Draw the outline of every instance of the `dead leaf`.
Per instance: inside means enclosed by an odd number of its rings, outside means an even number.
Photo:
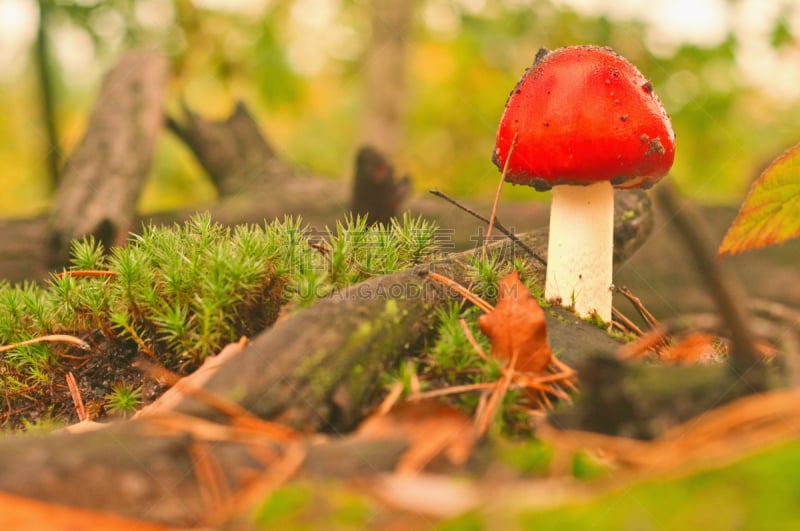
[[[684,364],[694,364],[718,355],[719,346],[718,348],[719,339],[716,335],[698,332],[693,332],[684,336],[675,344],[666,348],[661,357],[664,361],[677,362]]]
[[[511,386],[515,385],[527,389],[529,397],[537,404],[552,407],[548,394],[569,401],[569,396],[562,386],[575,391],[577,375],[574,370],[553,357],[548,343],[545,313],[526,286],[520,280],[517,272],[513,271],[499,281],[498,306],[493,307],[452,280],[432,272],[427,275],[461,294],[485,312],[478,320],[479,329],[489,338],[492,348],[491,352],[494,357],[505,362],[503,376],[487,389],[485,383],[469,384],[426,393],[427,396],[450,394],[454,392],[469,392],[481,389],[489,392],[481,397],[475,416],[475,437],[480,437],[488,430]],[[481,357],[486,357],[463,322],[467,338]]]
[[[722,340],[714,334],[699,332],[691,332],[677,338],[670,335],[662,326],[657,326],[634,340],[621,346],[617,353],[618,358],[624,360],[649,355],[663,362],[671,363],[692,364],[717,360],[725,352],[721,345]]]
[[[453,466],[463,464],[471,453],[474,440],[472,424],[467,416],[448,405],[431,399],[399,403],[387,414],[370,416],[357,429],[356,436],[368,439],[400,439],[408,441],[409,447],[397,466],[397,472],[419,472],[438,456],[443,454]]]
[[[497,358],[508,363],[516,356],[517,362],[513,370],[538,374],[543,373],[550,363],[552,355],[547,339],[547,331],[544,311],[528,289],[520,280],[518,274],[514,271],[500,280],[498,301],[493,311],[480,316],[478,323],[480,330],[490,339],[492,347],[491,353]]]
[[[11,530],[62,531],[72,531],[80,529],[88,529],[110,531],[164,531],[171,528],[157,524],[134,520],[109,514],[104,514],[58,504],[54,504],[6,493],[0,493],[0,529]]]

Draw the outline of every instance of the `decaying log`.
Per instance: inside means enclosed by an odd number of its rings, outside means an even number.
[[[613,356],[614,352],[597,350],[593,355],[585,356],[574,365],[580,377],[581,391],[574,406],[560,409],[548,418],[552,425],[561,429],[576,429],[641,439],[653,439],[679,424],[721,405],[748,394],[751,390],[740,381],[733,380],[725,365],[709,365],[675,366],[644,362],[622,362]],[[781,376],[775,373],[773,383],[778,383]]]
[[[255,457],[259,448],[274,448],[269,438],[250,437],[247,443],[215,440],[206,441],[196,435],[166,430],[153,421],[133,420],[78,434],[57,433],[44,437],[24,435],[3,437],[0,441],[0,490],[34,499],[129,517],[138,520],[160,523],[182,529],[210,524],[207,517],[219,512],[225,499],[206,505],[202,486],[197,479],[197,462],[193,461],[193,449],[201,446],[224,474],[224,481],[231,492],[236,493],[249,485],[248,481],[265,471],[266,465]],[[349,437],[306,446],[304,468],[308,472],[331,476],[367,476],[391,471],[408,445],[402,441],[371,441]]]
[[[215,221],[228,225],[247,223],[263,224],[264,220],[282,219],[284,215],[300,216],[309,227],[322,229],[333,226],[349,210],[350,200],[346,192],[347,188],[338,182],[324,178],[301,175],[283,185],[277,185],[271,192],[265,187],[254,193],[242,194],[223,199],[208,209]],[[3,236],[0,240],[0,277],[12,282],[44,279],[53,268],[48,261],[48,252],[50,228],[46,216],[27,219],[0,219]],[[479,245],[485,235],[485,225],[467,214],[428,194],[413,195],[401,208],[415,216],[420,215],[436,222],[452,250],[471,248]],[[505,225],[516,232],[523,232],[546,223],[547,206],[539,203],[526,204],[509,203],[499,206],[498,215]],[[134,233],[144,223],[163,225],[183,222],[197,212],[194,208],[139,216],[133,222]],[[634,234],[625,234],[625,246],[639,247],[648,233],[645,226],[627,224],[625,231],[635,230]],[[475,210],[489,214],[492,209],[488,201],[464,201]],[[639,202],[634,197],[626,194],[618,194],[618,208],[624,208],[628,201]],[[634,216],[639,223],[653,224],[648,216]],[[620,243],[616,249],[627,254]]]
[[[369,143],[390,157],[396,156],[398,148],[401,144],[409,92],[408,67],[409,44],[411,36],[414,7],[413,0],[373,0],[369,3],[370,23],[370,42],[365,46],[362,62],[364,84],[363,103],[360,138],[363,143]]]
[[[0,278],[13,282],[20,282],[26,280],[38,280],[45,279],[51,270],[48,249],[51,231],[49,221],[46,217],[40,216],[35,218],[21,219],[0,219],[0,274]]]
[[[0,465],[4,470],[0,477],[0,490],[36,499],[120,514],[142,519],[180,525],[195,525],[202,517],[202,507],[188,448],[189,436],[157,437],[141,423],[129,422],[77,435],[59,433],[37,438],[30,436],[7,436],[0,440]]]
[[[261,132],[257,124],[243,103],[239,102],[229,117],[220,121],[206,120],[184,106],[181,119],[167,117],[168,128],[181,139],[190,149],[200,164],[205,169],[218,191],[220,199],[264,189],[264,185],[270,183],[279,183],[294,179],[301,173],[279,157]]]
[[[91,233],[107,246],[124,242],[133,226],[136,205],[150,167],[156,139],[163,123],[163,97],[167,82],[168,66],[166,58],[152,51],[133,51],[124,56],[106,76],[83,138],[79,145],[66,162],[60,177],[53,206],[51,222],[51,268],[56,269],[67,263],[71,240]]]
[[[406,199],[411,187],[410,177],[406,176],[396,179],[393,165],[377,150],[368,146],[360,148],[356,156],[356,164],[352,196],[352,203],[351,210],[354,214],[365,216],[372,223],[388,224],[392,218],[401,215],[400,206]]]
[[[170,128],[198,154],[198,161],[220,187],[220,201],[210,209],[213,217],[224,224],[259,223],[286,215],[299,216],[312,228],[321,229],[331,227],[349,211],[367,213],[377,221],[386,221],[389,216],[406,210],[434,221],[451,234],[453,242],[461,249],[474,244],[482,237],[483,223],[427,194],[410,195],[405,202],[410,186],[406,179],[394,179],[391,164],[383,154],[364,147],[356,154],[353,184],[345,187],[340,180],[312,175],[288,164],[274,153],[246,106],[240,103],[231,117],[223,121],[210,121],[184,110],[185,120],[170,119]],[[546,205],[509,203],[500,205],[499,215],[509,227],[520,233],[543,225],[547,213]],[[195,210],[159,213],[147,216],[145,220],[160,224],[187,219]],[[488,199],[472,204],[475,209],[489,213],[491,207]]]

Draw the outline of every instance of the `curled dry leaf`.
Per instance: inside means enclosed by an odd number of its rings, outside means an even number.
[[[520,280],[518,274],[514,271],[500,280],[499,287],[498,302],[493,311],[480,316],[478,323],[480,329],[490,340],[492,347],[491,352],[495,357],[508,363],[516,356],[517,362],[513,370],[538,374],[544,373],[552,358],[552,353],[547,340],[547,330],[544,311],[525,285]]]
[[[623,360],[642,357],[652,353],[657,355],[662,348],[667,344],[669,339],[666,330],[661,326],[656,326],[650,330],[641,334],[635,339],[619,347],[617,353],[617,357]]]

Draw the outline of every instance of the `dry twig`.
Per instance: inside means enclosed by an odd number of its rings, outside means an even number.
[[[515,133],[510,146],[501,174],[493,204],[485,239],[482,249],[482,257],[486,257],[487,250],[491,237],[495,223],[496,214],[502,190],[506,177],[510,160],[516,146],[518,135]]]

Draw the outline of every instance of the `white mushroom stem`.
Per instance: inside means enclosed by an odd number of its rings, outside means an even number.
[[[553,187],[552,195],[545,293],[546,300],[560,299],[562,306],[574,308],[575,312],[582,317],[590,317],[595,312],[605,323],[611,320],[612,293],[613,217],[614,198],[612,185],[608,182],[601,182],[589,185],[561,185]]]

